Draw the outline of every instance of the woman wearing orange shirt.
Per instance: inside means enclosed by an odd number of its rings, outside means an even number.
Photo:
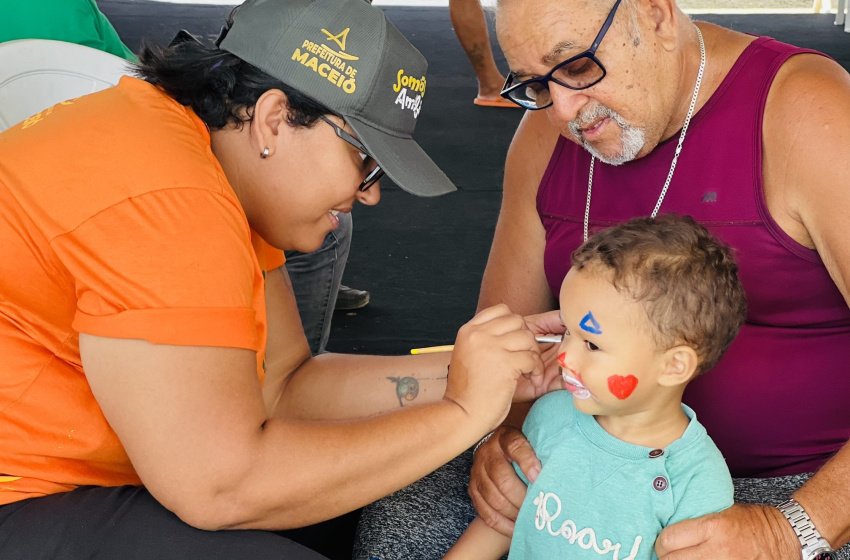
[[[460,330],[454,355],[387,357],[327,355],[311,358],[278,249],[314,250],[355,203],[377,204],[384,172],[410,193],[431,196],[455,189],[411,138],[426,90],[425,60],[378,11],[360,0],[248,1],[237,12],[214,48],[190,40],[141,53],[140,79],[125,77],[116,87],[49,108],[0,135],[0,491],[0,558],[319,558],[316,554],[266,531],[219,531],[223,529],[287,529],[329,519],[403,487],[462,452],[503,419],[516,392],[530,399],[543,378],[540,351],[522,319],[501,306],[483,311]],[[410,378],[403,410],[388,375]]]

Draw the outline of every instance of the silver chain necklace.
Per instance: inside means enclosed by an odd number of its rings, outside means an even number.
[[[672,178],[682,147],[690,121],[694,111],[704,71],[706,59],[706,54],[703,37],[699,28],[694,26],[698,35],[700,47],[701,61],[698,74],[689,109],[680,134],[677,147],[666,180],[654,209],[651,214],[652,218],[656,217],[671,182]],[[593,155],[591,159],[587,192],[587,198],[584,219],[583,239],[587,242],[588,236],[589,217],[593,180],[593,173],[596,159]]]

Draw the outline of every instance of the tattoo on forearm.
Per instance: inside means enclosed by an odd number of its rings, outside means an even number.
[[[410,403],[418,397],[420,388],[419,381],[415,377],[387,377],[387,379],[395,384],[396,395],[402,408],[405,406],[405,403]],[[448,368],[446,376],[434,378],[421,378],[427,380],[440,380],[448,378]]]
[[[400,406],[404,407],[406,401],[413,401],[419,395],[419,383],[414,377],[387,377],[387,379],[395,383],[396,383],[396,395],[399,401]]]

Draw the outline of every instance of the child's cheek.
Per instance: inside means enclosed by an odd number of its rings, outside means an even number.
[[[638,384],[638,379],[632,375],[623,376],[617,375],[613,375],[607,379],[609,391],[619,400],[625,400],[633,393]]]

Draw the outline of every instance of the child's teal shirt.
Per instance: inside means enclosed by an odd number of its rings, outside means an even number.
[[[532,408],[523,428],[543,466],[539,476],[529,488],[517,520],[509,556],[510,560],[601,559],[622,560],[657,559],[654,549],[656,537],[664,527],[677,521],[723,510],[734,504],[732,481],[724,459],[691,409],[682,405],[690,422],[683,436],[661,451],[624,442],[607,433],[594,418],[575,410],[572,395],[567,391],[557,391],[542,397]]]

